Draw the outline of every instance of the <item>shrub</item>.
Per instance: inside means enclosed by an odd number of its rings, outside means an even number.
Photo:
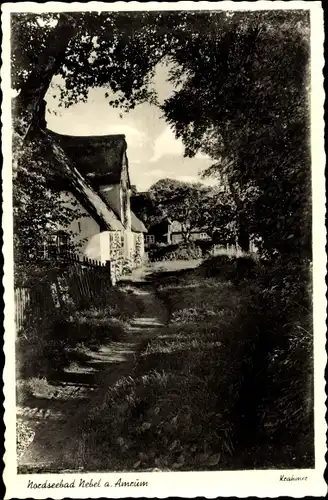
[[[55,393],[55,387],[51,385],[45,377],[31,377],[26,380],[22,380],[18,383],[17,390],[17,395],[19,400],[23,400],[30,397],[43,398],[50,399],[54,397]]]
[[[63,368],[69,364],[69,356],[66,348],[69,342],[69,339],[66,332],[57,327],[61,320],[60,316],[53,315],[48,317],[40,318],[36,317],[34,321],[29,323],[21,333],[16,342],[17,364],[18,375],[25,378],[34,377],[46,377]]]
[[[188,244],[184,243],[172,245],[163,246],[159,246],[150,250],[149,253],[149,260],[153,262],[156,261],[186,260],[199,259],[202,257],[202,251],[199,246],[198,246],[192,242]]]

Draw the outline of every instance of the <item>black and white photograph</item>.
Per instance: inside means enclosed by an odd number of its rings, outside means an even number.
[[[323,16],[320,2],[208,2],[81,4],[22,2],[2,9],[3,42],[3,166],[5,287],[5,415],[6,429],[5,482],[8,498],[65,498],[170,495],[200,496],[325,495],[325,393],[324,388],[326,287],[323,89]]]

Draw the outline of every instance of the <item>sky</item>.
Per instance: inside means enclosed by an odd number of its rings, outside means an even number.
[[[182,141],[176,139],[173,132],[163,117],[161,111],[157,106],[145,103],[139,105],[133,110],[120,116],[121,110],[113,109],[108,103],[112,95],[107,88],[90,89],[87,102],[76,104],[67,109],[59,106],[55,84],[49,90],[46,98],[48,105],[48,110],[46,116],[48,129],[59,133],[73,135],[92,135],[125,134],[128,147],[127,154],[128,154],[131,183],[137,186],[138,191],[146,191],[154,182],[167,177],[190,182],[201,181],[198,174],[212,163],[208,157],[198,154],[193,158],[183,158],[184,149]],[[156,68],[153,84],[158,94],[158,98],[161,103],[172,93],[173,87],[167,80],[168,68],[163,64],[159,64]],[[105,91],[110,94],[109,100],[105,98]],[[213,181],[206,181],[207,184],[213,184]],[[53,84],[59,83],[54,80]]]

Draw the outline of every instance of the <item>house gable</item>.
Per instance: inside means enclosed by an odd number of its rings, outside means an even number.
[[[130,201],[130,192],[131,188],[126,150],[127,146],[124,135],[96,136],[67,136],[47,131],[48,138],[62,149],[70,161],[70,175],[62,176],[57,176],[57,185],[59,190],[72,192],[89,214],[93,216],[100,225],[101,230],[111,229],[110,230],[146,232],[146,228],[136,216],[131,214]]]
[[[100,225],[103,230],[108,229],[110,230],[123,231],[124,228],[120,220],[112,209],[106,203],[75,166],[74,162],[69,155],[67,151],[64,151],[60,143],[57,138],[59,135],[47,130],[43,136],[52,147],[46,151],[50,155],[49,160],[54,166],[53,178],[50,181],[58,191],[68,191],[74,194],[77,199],[89,214],[93,216]],[[60,167],[58,170],[58,160],[63,159],[60,163]],[[66,169],[64,172],[61,166],[66,165]],[[55,151],[55,156],[51,153]],[[64,138],[69,136],[60,136]]]
[[[130,190],[130,182],[128,170],[128,165],[126,152],[124,150],[122,157],[122,165],[120,171],[120,175],[116,182],[111,184],[106,183],[99,185],[98,189],[101,196],[114,211],[126,229],[130,231],[131,225]]]

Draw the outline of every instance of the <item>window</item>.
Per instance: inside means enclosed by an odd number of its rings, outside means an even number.
[[[78,231],[81,232],[81,223],[82,222],[78,221]]]
[[[146,235],[146,243],[150,244],[154,244],[155,242],[155,236],[153,235]]]
[[[208,237],[209,236],[205,233],[200,233],[200,239],[207,239]]]
[[[64,254],[69,251],[70,244],[70,240],[69,236],[66,232],[62,231],[58,231],[49,237],[48,242],[48,251],[49,255]]]

